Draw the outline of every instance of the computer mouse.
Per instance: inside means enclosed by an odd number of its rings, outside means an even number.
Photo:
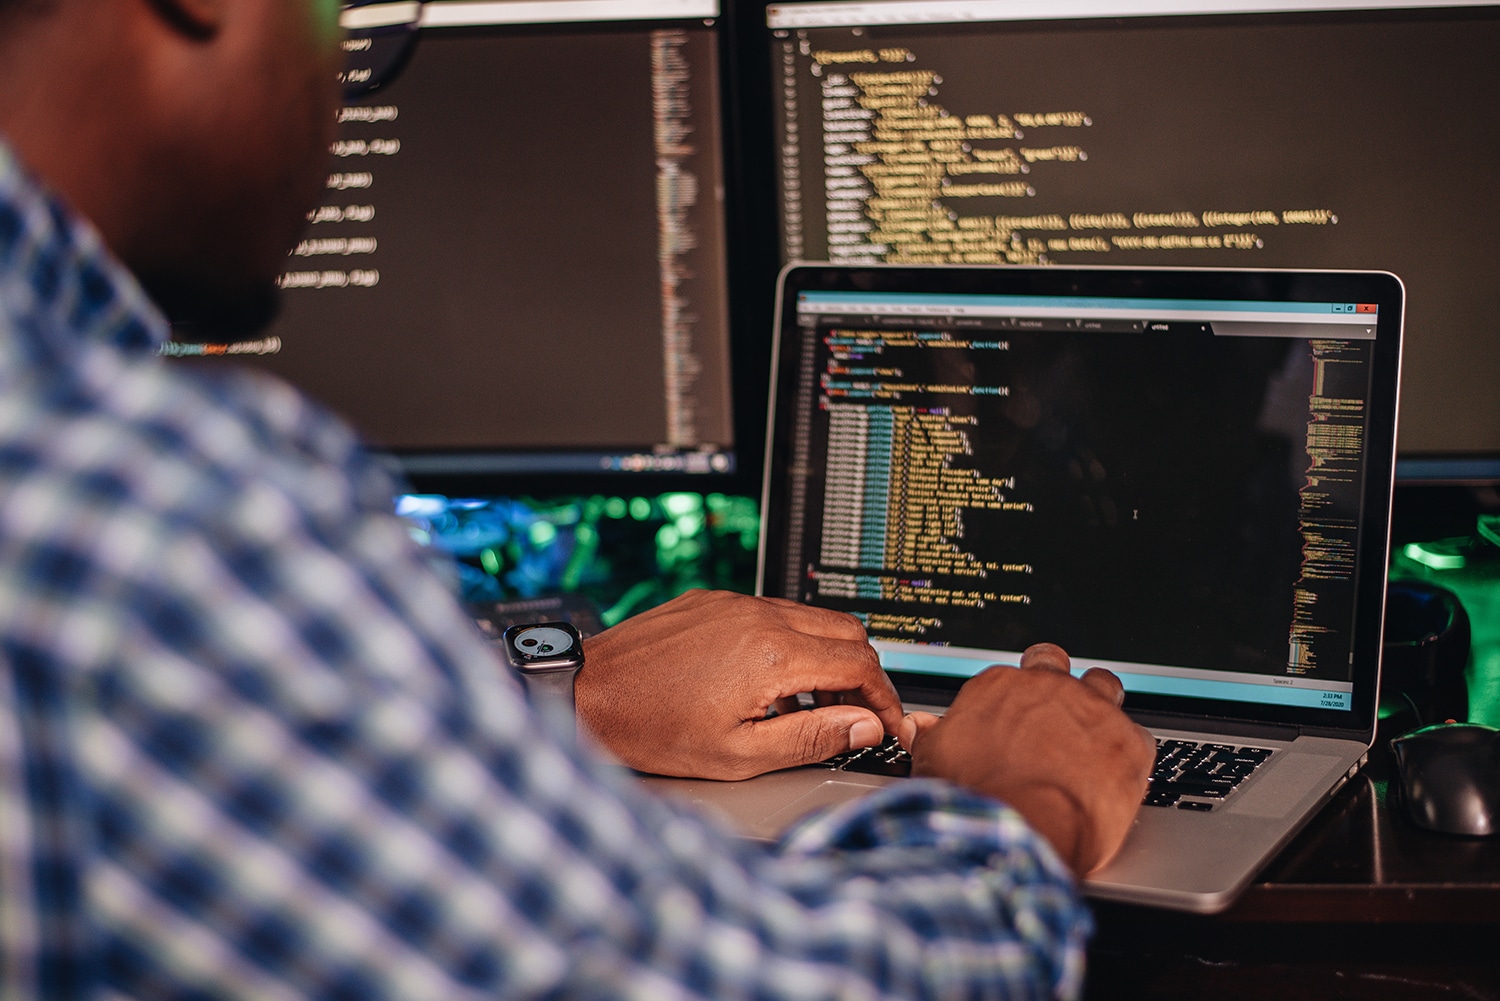
[[[1421,728],[1392,740],[1391,745],[1396,761],[1400,800],[1407,817],[1419,827],[1447,833],[1475,836],[1490,836],[1500,833],[1500,730],[1474,723],[1444,723]]]

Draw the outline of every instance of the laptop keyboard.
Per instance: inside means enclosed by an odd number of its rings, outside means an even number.
[[[1186,740],[1158,738],[1156,757],[1143,805],[1208,811],[1237,787],[1273,754],[1271,749]]]
[[[900,746],[896,738],[888,735],[882,743],[871,747],[843,753],[820,763],[823,767],[850,772],[901,777],[910,777],[912,762],[910,754]]]
[[[1157,739],[1156,758],[1142,805],[1205,811],[1210,810],[1227,796],[1272,755],[1272,749],[1177,739]],[[912,758],[891,735],[880,744],[872,747],[844,753],[820,763],[824,768],[858,773],[903,777],[911,774]]]

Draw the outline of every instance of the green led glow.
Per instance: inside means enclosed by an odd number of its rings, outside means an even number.
[[[629,510],[627,503],[624,498],[618,497],[611,497],[605,502],[603,510],[606,516],[612,519],[621,519],[625,517]]]
[[[561,589],[565,592],[573,592],[581,585],[589,569],[594,563],[598,555],[599,547],[599,534],[591,523],[583,523],[578,525],[574,532],[574,545],[571,554],[560,578]]]
[[[491,576],[498,576],[503,568],[503,562],[498,552],[493,547],[488,547],[481,550],[479,557],[482,568]]]
[[[629,512],[632,518],[636,520],[641,521],[648,519],[651,515],[652,507],[651,502],[647,499],[643,497],[635,497],[629,503]]]
[[[1476,528],[1479,535],[1493,545],[1500,546],[1500,514],[1482,514],[1478,516]]]
[[[656,539],[658,551],[670,551],[676,548],[682,540],[681,532],[673,525],[669,524],[661,527],[657,532]]]
[[[533,522],[529,529],[528,534],[530,542],[538,548],[545,547],[556,539],[558,532],[556,526],[548,521],[540,521]]]
[[[702,511],[703,501],[699,495],[687,493],[662,494],[660,501],[663,508],[671,517],[678,518]]]
[[[727,535],[739,535],[742,548],[748,550],[757,549],[759,528],[759,514],[758,505],[752,499],[731,497],[720,494],[712,494],[707,498],[709,510],[714,518],[716,534]]]
[[[702,514],[697,512],[678,516],[674,523],[684,538],[691,538],[702,534],[706,527],[706,520]]]
[[[1470,654],[1465,674],[1469,698],[1468,721],[1494,726],[1500,725],[1500,549],[1493,544],[1500,533],[1500,519],[1493,515],[1480,515],[1474,535],[1434,540],[1403,546],[1393,562],[1391,580],[1407,578],[1428,581],[1452,591],[1462,603],[1470,621]]]
[[[1462,569],[1466,564],[1465,558],[1461,553],[1443,552],[1428,548],[1421,543],[1408,543],[1401,551],[1405,557],[1432,569],[1443,570]]]
[[[569,526],[577,524],[583,516],[583,501],[564,501],[539,506],[535,509],[539,520],[549,523],[555,528],[562,526]],[[555,538],[555,534],[548,539]]]
[[[640,603],[650,597],[656,586],[653,581],[641,581],[630,588],[617,603],[601,613],[601,621],[608,627],[616,625],[631,614]]]

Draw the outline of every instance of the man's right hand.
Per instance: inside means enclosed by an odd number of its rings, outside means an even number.
[[[1093,668],[1077,680],[1068,673],[1069,657],[1059,646],[1040,643],[1023,652],[1020,668],[992,667],[967,682],[943,718],[917,712],[904,719],[898,736],[914,757],[913,774],[940,777],[1010,803],[1044,836],[1078,875],[1085,875],[1107,862],[1120,847],[1139,808],[1154,757],[1154,738],[1122,713],[1123,686],[1111,672]]]
[[[876,745],[903,722],[899,697],[868,642],[864,628],[852,615],[784,600],[723,592],[691,591],[586,640],[587,662],[574,683],[579,723],[625,764],[653,774],[736,780],[777,769],[813,763],[845,751]],[[769,717],[769,709],[804,691],[817,696],[818,708]]]

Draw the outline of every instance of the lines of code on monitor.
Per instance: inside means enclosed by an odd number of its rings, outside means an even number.
[[[1083,657],[1344,681],[1350,677],[1349,632],[1370,361],[1367,343],[1337,338],[1216,336],[1206,323],[1093,322],[1016,318],[984,322],[853,315],[803,318],[799,410],[793,416],[793,466],[799,473],[784,593],[860,615],[873,639],[1014,650],[1048,639]]]
[[[1388,270],[1400,276],[1409,290],[1401,453],[1494,452],[1500,448],[1499,286],[1488,275],[1500,222],[1500,190],[1491,180],[1500,149],[1500,80],[1490,68],[1500,42],[1500,11],[1484,8],[1006,21],[1004,10],[961,23],[896,23],[923,6],[870,4],[878,19],[858,27],[832,13],[820,23],[794,3],[773,7],[771,65],[783,259],[863,263],[1127,265]]]
[[[426,29],[399,78],[364,102],[342,110],[323,204],[309,214],[307,234],[288,256],[280,281],[284,312],[256,361],[343,413],[376,445],[404,454],[457,453],[476,471],[616,472],[634,460],[653,471],[728,472],[734,448],[717,30],[711,23],[491,24],[507,5],[473,5],[475,24]],[[241,344],[215,351],[191,344],[177,346],[178,354],[246,354]]]

